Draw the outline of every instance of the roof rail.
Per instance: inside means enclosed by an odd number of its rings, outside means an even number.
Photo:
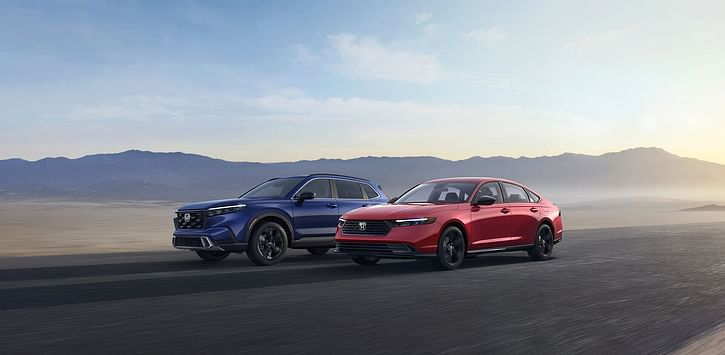
[[[362,178],[359,177],[346,175],[333,173],[314,173],[312,174],[307,175],[310,176],[332,176],[349,178],[361,180],[365,181],[369,181],[368,179]]]

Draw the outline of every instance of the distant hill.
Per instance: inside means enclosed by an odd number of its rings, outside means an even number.
[[[700,193],[713,201],[712,191],[721,191],[725,183],[725,166],[688,158],[682,158],[657,148],[637,148],[596,156],[568,153],[556,156],[531,158],[489,157],[477,157],[456,161],[430,157],[364,157],[346,160],[332,159],[278,163],[231,162],[199,155],[182,153],[161,153],[133,150],[119,153],[90,155],[76,159],[60,158],[47,158],[36,161],[18,159],[0,160],[0,198],[59,198],[105,200],[159,200],[184,201],[236,196],[258,183],[272,177],[322,172],[346,174],[370,178],[380,183],[389,195],[396,195],[415,183],[434,178],[457,176],[493,176],[510,178],[525,183],[550,197],[561,199],[589,200],[622,196],[658,196],[673,197],[677,194],[690,200],[691,191],[708,191]]]
[[[702,206],[696,207],[683,209],[682,211],[696,211],[694,212],[702,211],[706,211],[711,212],[709,211],[725,212],[725,206],[718,205],[714,204],[710,204]]]

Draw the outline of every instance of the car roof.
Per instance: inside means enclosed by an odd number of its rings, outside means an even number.
[[[311,178],[315,177],[336,178],[342,178],[355,180],[364,182],[373,183],[371,180],[363,178],[352,176],[340,174],[330,173],[312,173],[314,174],[302,175],[297,175],[293,176],[281,177],[275,179],[284,178]]]
[[[521,183],[511,180],[503,178],[489,177],[453,177],[449,178],[443,178],[431,180],[427,182],[467,182],[478,183],[492,181],[497,181],[506,182],[514,184],[524,186]]]

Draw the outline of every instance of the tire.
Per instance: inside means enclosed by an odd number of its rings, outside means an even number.
[[[212,251],[198,250],[196,252],[199,257],[205,261],[212,262],[217,262],[223,260],[228,257],[230,253],[229,252],[219,251]]]
[[[529,255],[533,260],[540,261],[546,260],[550,258],[553,252],[554,245],[553,240],[553,233],[551,229],[548,225],[544,224],[538,228],[534,241],[534,245],[527,251]]]
[[[320,256],[326,254],[329,250],[331,248],[325,247],[315,247],[313,248],[307,248],[307,251],[311,254]]]
[[[276,222],[266,222],[256,228],[250,238],[247,250],[247,254],[250,260],[255,264],[261,266],[267,266],[275,264],[281,261],[286,254],[288,242],[288,237],[284,228]]]
[[[359,256],[355,256],[351,259],[357,264],[367,266],[373,265],[377,264],[380,260],[380,258],[376,257],[369,256],[365,256],[357,255]]]
[[[438,244],[436,255],[432,260],[434,268],[441,270],[450,270],[457,269],[462,263],[465,256],[466,248],[466,243],[462,232],[458,227],[452,226],[445,229],[441,234]]]

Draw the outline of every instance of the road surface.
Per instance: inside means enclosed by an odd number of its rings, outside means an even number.
[[[272,267],[253,267],[245,256],[235,255],[219,264],[202,263],[191,253],[181,251],[15,258],[0,259],[0,353],[310,353],[533,353],[551,354],[588,352],[630,354],[667,353],[685,349],[725,321],[725,224],[711,224],[570,231],[555,249],[555,259],[533,263],[524,252],[485,255],[466,260],[462,269],[447,272],[431,271],[430,266],[412,261],[385,261],[373,267],[358,266],[338,254],[316,257],[294,250],[283,263]]]

